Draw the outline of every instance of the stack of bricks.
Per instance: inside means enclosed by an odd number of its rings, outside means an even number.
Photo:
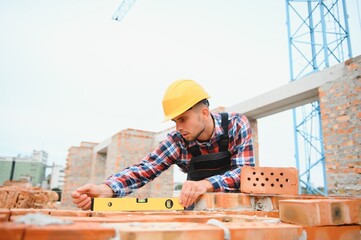
[[[0,188],[0,208],[55,208],[59,197],[57,193],[53,191],[34,187],[25,188],[17,186],[5,186]]]
[[[193,211],[133,211],[129,212],[113,211],[93,211],[46,209],[22,209],[6,208],[0,209],[0,233],[1,239],[24,239],[28,240],[55,239],[151,239],[157,240],[170,239],[184,240],[189,239],[204,239],[225,240],[223,239],[268,240],[360,240],[361,208],[361,198],[353,197],[330,197],[310,195],[297,195],[297,175],[292,168],[249,168],[242,170],[243,185],[240,193],[206,193],[200,197]],[[40,221],[42,217],[49,217],[57,223],[43,225]],[[23,220],[28,216],[32,216],[34,220],[36,212],[38,219],[30,223]]]
[[[281,200],[279,203],[279,209],[281,221],[298,225],[303,226],[307,234],[308,238],[313,239],[360,239],[360,235],[361,211],[360,213],[361,203],[360,199],[310,199],[304,200]]]

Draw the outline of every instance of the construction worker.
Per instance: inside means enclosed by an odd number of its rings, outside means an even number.
[[[77,189],[72,193],[73,203],[85,210],[91,208],[91,197],[123,197],[154,179],[173,164],[178,165],[182,171],[188,174],[187,179],[183,184],[179,197],[180,204],[186,208],[194,204],[199,196],[207,192],[237,192],[240,188],[240,181],[241,167],[245,165],[254,166],[252,134],[249,121],[245,115],[237,113],[211,113],[209,109],[208,94],[198,83],[192,80],[177,80],[170,85],[166,91],[162,101],[165,120],[174,120],[176,127],[175,131],[170,132],[154,151],[147,155],[141,162],[111,176],[102,184],[98,185],[92,184],[87,184]]]

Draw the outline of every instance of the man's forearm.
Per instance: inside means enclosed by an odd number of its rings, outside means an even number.
[[[214,190],[214,188],[212,184],[207,180],[201,180],[202,183],[205,187],[207,192],[213,192]]]
[[[100,191],[99,193],[99,197],[113,197],[114,193],[111,187],[106,184],[102,184],[98,186]]]

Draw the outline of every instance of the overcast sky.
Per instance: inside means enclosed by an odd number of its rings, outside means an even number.
[[[285,1],[193,0],[138,0],[121,22],[111,19],[121,1],[115,0],[0,0],[0,156],[30,155],[34,149],[49,152],[49,164],[55,163],[64,165],[68,149],[72,146],[78,146],[82,141],[101,142],[123,129],[132,128],[156,132],[169,127],[173,123],[162,123],[163,117],[161,102],[166,87],[176,79],[193,79],[202,84],[211,96],[211,108],[231,106],[288,83],[289,77],[288,48],[285,9]],[[293,155],[293,125],[290,111],[259,120],[260,162],[262,166],[295,166]],[[357,0],[348,0],[350,29],[354,57],[361,54],[361,26]]]

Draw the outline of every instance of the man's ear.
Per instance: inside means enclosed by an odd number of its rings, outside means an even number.
[[[209,116],[210,118],[210,112],[208,107],[204,106],[202,109],[202,117],[205,121]]]

